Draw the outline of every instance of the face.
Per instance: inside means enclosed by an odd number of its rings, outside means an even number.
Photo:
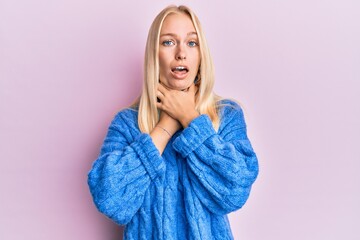
[[[173,13],[168,15],[165,19],[160,33],[159,50],[160,81],[169,88],[179,90],[187,89],[193,82],[198,72],[200,61],[200,53],[197,34],[191,19],[188,15],[181,13]]]

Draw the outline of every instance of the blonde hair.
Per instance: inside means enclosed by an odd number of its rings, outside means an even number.
[[[138,124],[141,132],[146,133],[150,133],[159,120],[160,112],[156,105],[157,98],[156,93],[159,82],[159,41],[160,33],[164,20],[169,14],[176,13],[181,13],[186,14],[190,17],[192,21],[198,36],[200,52],[200,57],[201,57],[198,76],[199,89],[195,97],[196,101],[196,110],[203,114],[207,114],[211,119],[214,129],[217,131],[219,127],[219,117],[216,104],[221,98],[213,92],[214,80],[215,75],[213,63],[203,30],[197,17],[189,7],[182,5],[179,6],[171,5],[164,9],[157,15],[152,24],[149,31],[146,45],[144,67],[144,83],[141,96],[136,100],[132,106],[138,107]]]

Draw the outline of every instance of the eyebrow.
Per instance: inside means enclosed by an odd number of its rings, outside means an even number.
[[[170,36],[177,37],[178,35],[174,33],[164,33],[166,34],[161,34],[160,37],[166,36]],[[186,35],[188,36],[192,35],[196,35],[197,37],[197,33],[195,32],[190,32]]]

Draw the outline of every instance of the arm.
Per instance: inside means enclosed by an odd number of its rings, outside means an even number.
[[[150,134],[152,140],[159,151],[161,155],[162,154],[167,144],[171,138],[172,136],[180,127],[181,126],[179,122],[171,117],[165,112],[161,110],[160,119],[160,120]]]
[[[194,119],[178,138],[174,141],[173,146],[187,161],[187,174],[190,181],[185,187],[191,188],[192,191],[202,204],[210,211],[217,214],[226,214],[242,207],[248,198],[252,185],[256,178],[258,173],[258,163],[257,158],[247,137],[245,124],[243,114],[239,106],[225,112],[226,116],[217,134],[213,128],[210,120],[207,115],[202,115]]]
[[[99,156],[93,164],[91,169],[88,174],[88,184],[95,204],[99,211],[119,224],[126,224],[129,222],[140,207],[143,201],[145,193],[150,185],[151,181],[155,181],[158,176],[163,174],[165,168],[163,160],[148,134],[140,134],[135,137],[133,137],[129,130],[129,126],[124,123],[129,119],[123,119],[119,116],[120,119],[115,118],[109,127],[108,132],[101,149]]]

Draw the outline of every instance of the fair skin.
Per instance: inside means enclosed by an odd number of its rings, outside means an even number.
[[[188,15],[181,13],[169,14],[165,19],[160,33],[159,52],[160,80],[157,91],[157,96],[161,101],[157,103],[157,107],[161,110],[160,119],[157,125],[150,134],[151,138],[161,154],[164,150],[168,142],[173,134],[182,127],[186,128],[192,120],[200,115],[195,108],[195,95],[198,87],[194,85],[194,80],[198,72],[200,61],[200,50],[198,44],[198,39],[196,31],[191,19]],[[162,128],[166,129],[165,132]]]

